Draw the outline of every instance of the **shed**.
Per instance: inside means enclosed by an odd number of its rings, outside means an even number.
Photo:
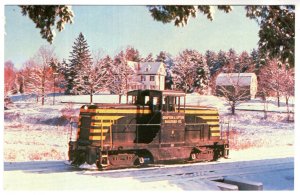
[[[255,73],[222,73],[217,76],[216,81],[216,92],[217,96],[224,96],[224,92],[220,89],[232,90],[236,87],[240,87],[243,91],[244,92],[243,99],[246,100],[254,99],[257,92],[257,77]]]

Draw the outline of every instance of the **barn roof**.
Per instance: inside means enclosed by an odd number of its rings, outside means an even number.
[[[238,84],[240,86],[247,86],[251,85],[251,83],[254,79],[256,82],[256,74],[254,73],[222,73],[218,75],[216,79],[216,85],[236,85]]]

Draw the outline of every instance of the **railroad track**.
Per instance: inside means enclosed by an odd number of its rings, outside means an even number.
[[[54,174],[59,175],[63,178],[67,175],[71,174],[74,179],[73,181],[65,185],[71,185],[75,182],[83,183],[82,179],[83,177],[87,181],[86,185],[96,186],[101,184],[106,181],[117,182],[121,183],[134,180],[150,186],[156,186],[161,182],[177,185],[181,185],[183,189],[187,186],[196,187],[197,190],[204,190],[200,187],[204,185],[203,182],[208,181],[212,183],[216,181],[222,181],[230,177],[235,177],[246,178],[250,175],[254,176],[268,174],[272,176],[274,172],[287,172],[293,179],[294,163],[294,158],[279,158],[277,159],[247,161],[231,162],[215,162],[201,163],[185,164],[163,165],[155,165],[143,168],[131,168],[114,170],[98,171],[84,170],[65,165],[63,161],[46,161],[26,162],[4,163],[4,170],[7,174],[5,175],[13,175],[22,172],[25,174],[44,175]],[[55,180],[51,181],[56,185],[59,185],[62,181],[56,179],[60,178],[55,176]],[[26,181],[22,180],[20,186],[25,182],[23,186],[27,185]],[[294,181],[290,181],[292,189],[293,182]],[[267,189],[273,189],[271,185]],[[95,183],[90,183],[90,179]]]
[[[250,161],[232,162],[224,163],[212,162],[207,164],[201,163],[188,164],[180,165],[157,165],[156,167],[152,167],[137,169],[115,170],[109,170],[101,172],[95,172],[87,171],[82,174],[86,174],[98,177],[121,178],[133,178],[145,182],[168,181],[170,182],[179,180],[184,183],[189,183],[189,182],[205,180],[214,181],[223,181],[225,178],[234,176],[241,177],[244,175],[254,174],[258,174],[276,171],[287,170],[294,170],[294,158],[283,158],[281,159],[260,160]]]
[[[196,176],[200,176],[204,178],[214,177],[214,175],[220,176],[221,175],[234,175],[254,173],[261,171],[269,171],[276,170],[284,168],[295,168],[292,166],[294,161],[293,158],[282,158],[274,160],[275,159],[265,160],[245,161],[222,163],[218,162],[200,163],[187,164],[165,165],[156,165],[144,168],[121,169],[117,170],[96,171],[87,171],[83,174],[88,174],[96,176],[100,176],[119,177],[121,172],[123,177],[146,178],[152,178],[156,177],[158,178],[163,177],[167,177],[179,175],[179,176],[183,175]]]

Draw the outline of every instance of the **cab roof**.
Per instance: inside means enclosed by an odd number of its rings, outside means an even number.
[[[163,96],[186,96],[186,94],[185,93],[181,91],[167,90],[152,90],[146,89],[148,90],[136,90],[130,91],[126,94],[129,95],[143,95],[145,96],[151,94],[155,94]]]

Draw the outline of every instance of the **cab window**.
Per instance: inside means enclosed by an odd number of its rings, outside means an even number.
[[[164,96],[163,101],[163,111],[168,112],[173,112],[175,111],[176,103],[176,98],[173,96]]]

